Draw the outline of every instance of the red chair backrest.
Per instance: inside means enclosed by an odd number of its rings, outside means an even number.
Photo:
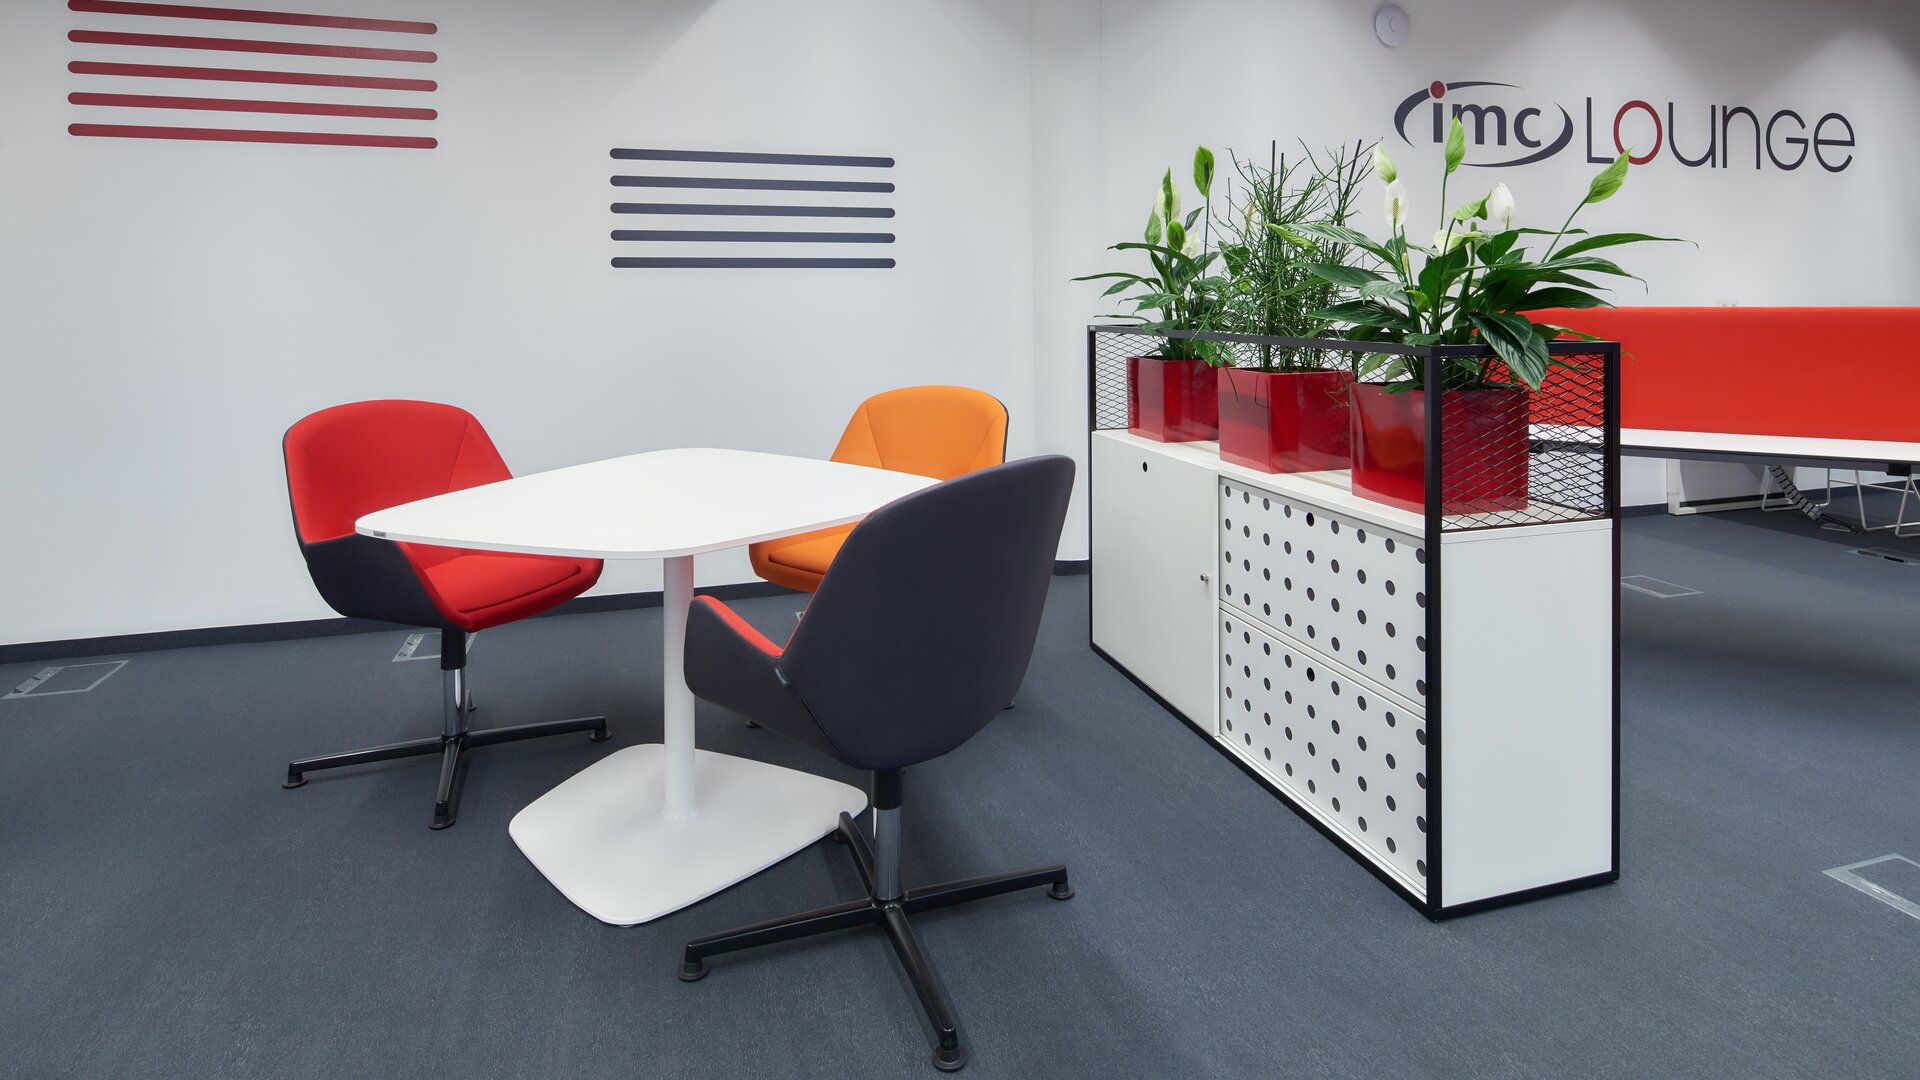
[[[289,490],[296,527],[302,542],[315,543],[353,533],[355,521],[367,513],[415,500],[510,478],[511,474],[485,430],[471,414],[451,405],[409,400],[377,400],[340,405],[310,415],[289,428],[284,441]]]

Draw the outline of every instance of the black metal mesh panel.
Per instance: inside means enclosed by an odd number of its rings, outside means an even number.
[[[1507,386],[1501,389],[1443,389],[1441,414],[1442,530],[1453,531],[1603,518],[1612,515],[1611,441],[1608,436],[1607,388],[1617,354],[1614,346],[1572,343],[1553,346],[1554,365],[1538,391],[1525,388],[1490,354],[1477,361],[1488,382]]]
[[[1092,334],[1091,376],[1090,387],[1092,398],[1090,405],[1093,431],[1128,428],[1127,357],[1153,355],[1162,342],[1155,335],[1118,329],[1111,331],[1102,330]]]

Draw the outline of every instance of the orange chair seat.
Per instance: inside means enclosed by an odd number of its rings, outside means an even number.
[[[765,579],[781,586],[807,592],[814,591],[822,580],[845,539],[854,529],[855,525],[845,525],[763,542],[754,546],[753,560],[756,571]]]

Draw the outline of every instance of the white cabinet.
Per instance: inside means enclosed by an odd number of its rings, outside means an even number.
[[[1428,518],[1354,497],[1345,473],[1263,474],[1221,462],[1212,444],[1159,444],[1113,430],[1092,435],[1093,642],[1118,665],[1151,688],[1299,812],[1432,917],[1617,876],[1616,525],[1608,516],[1491,527],[1480,521]]]
[[[1116,432],[1097,432],[1091,439],[1092,574],[1091,591],[1091,635],[1093,644],[1188,719],[1210,727],[1214,712],[1214,617],[1217,610],[1213,581],[1218,548],[1213,521],[1216,474],[1193,444],[1162,446]]]

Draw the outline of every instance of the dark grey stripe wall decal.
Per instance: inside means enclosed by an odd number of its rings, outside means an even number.
[[[893,243],[896,237],[890,233],[841,232],[820,232],[661,230],[613,230],[611,238],[617,241],[658,242],[737,242],[780,243]]]
[[[821,219],[894,219],[895,208],[879,204],[896,190],[893,183],[879,179],[848,179],[862,175],[858,170],[892,170],[896,159],[884,156],[615,147],[608,152],[613,160],[658,163],[658,173],[612,175],[608,181],[613,188],[670,189],[686,194],[659,193],[651,198],[696,200],[612,202],[609,209],[614,216],[645,215],[653,220],[612,223],[654,226],[611,229],[609,235],[616,244],[644,244],[654,254],[612,257],[611,266],[622,269],[892,269],[895,259],[835,257],[833,247],[896,244],[895,232],[827,230],[851,228]],[[777,194],[754,196],[747,192],[813,193],[784,206]],[[732,172],[757,175],[716,175]]]
[[[896,215],[894,209],[883,207],[849,206],[802,206],[681,203],[635,203],[617,202],[612,204],[611,211],[617,214],[686,215],[701,216],[750,216],[891,218]]]
[[[894,184],[883,182],[797,180],[752,178],[652,176],[636,176],[616,175],[611,178],[614,186],[701,189],[735,189],[850,192],[893,192]]]
[[[673,257],[618,257],[611,260],[615,268],[763,268],[784,269],[788,268],[841,269],[887,269],[896,266],[893,259],[775,258]]]
[[[610,151],[613,159],[784,165],[891,168],[895,163],[893,158],[854,156],[800,154],[775,154],[653,149],[629,149],[617,148]]]

